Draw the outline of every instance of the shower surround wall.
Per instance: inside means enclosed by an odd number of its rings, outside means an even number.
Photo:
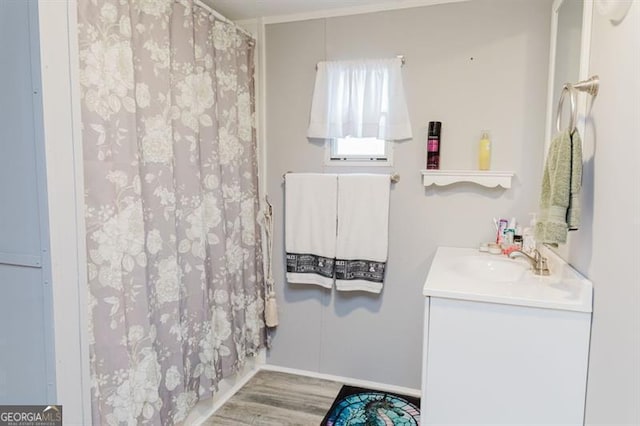
[[[527,218],[527,213],[536,210],[543,152],[551,0],[482,0],[350,16],[266,25],[266,120],[267,190],[275,206],[274,274],[279,298],[280,322],[267,358],[269,364],[414,388],[420,385],[423,301],[420,291],[437,246],[473,246],[494,237],[492,216]],[[391,172],[389,168],[324,167],[324,147],[305,139],[317,61],[391,57],[403,53],[408,61],[402,71],[415,140],[394,144],[394,169],[402,178],[391,190],[389,257],[385,286],[381,295],[330,292],[316,287],[287,284],[284,277],[283,216],[283,172],[360,172],[364,171]],[[432,120],[443,121],[441,169],[475,169],[477,156],[476,148],[481,129],[491,129],[493,146],[492,169],[516,171],[514,186],[508,191],[463,184],[434,189],[423,187],[419,170],[424,169],[426,126]]]

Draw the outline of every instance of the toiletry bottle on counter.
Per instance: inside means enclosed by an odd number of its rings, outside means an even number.
[[[426,168],[432,170],[439,169],[440,165],[440,144],[441,126],[441,122],[437,121],[429,122],[428,130],[427,145],[427,161]]]
[[[523,246],[523,240],[522,229],[519,225],[518,227],[517,225],[514,237],[514,247],[515,245],[517,250],[522,250]]]
[[[478,163],[479,170],[490,170],[491,150],[491,142],[489,136],[489,131],[483,130],[481,138],[479,142]]]
[[[535,232],[535,228],[537,221],[537,217],[536,213],[531,213],[531,218],[530,225],[523,230],[522,250],[528,253],[532,253],[535,248],[536,250]]]
[[[505,235],[505,231],[506,231],[508,226],[508,222],[507,219],[500,219],[498,223],[497,234],[496,239],[496,243],[499,245],[503,244],[505,241],[504,242]]]
[[[514,241],[516,225],[516,219],[512,218],[504,232],[504,239],[503,244],[509,247],[514,245]]]

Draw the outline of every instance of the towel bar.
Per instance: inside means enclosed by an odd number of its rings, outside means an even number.
[[[389,176],[391,183],[397,183],[400,181],[400,177],[399,173],[392,173],[394,174],[390,174]],[[292,171],[288,171],[282,174],[283,181],[288,173],[293,173]]]

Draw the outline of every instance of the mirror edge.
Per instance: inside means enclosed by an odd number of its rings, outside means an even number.
[[[551,25],[549,63],[547,90],[547,109],[545,126],[544,157],[545,162],[553,131],[553,122],[555,117],[554,92],[555,61],[558,29],[558,12],[561,6],[566,0],[554,0],[551,9]],[[580,58],[579,81],[589,78],[590,47],[591,45],[591,29],[594,4],[594,0],[584,0],[581,36]],[[582,135],[584,135],[587,110],[587,101],[586,94],[580,93],[578,97],[578,114],[576,126]],[[544,169],[544,161],[542,166]]]
[[[558,13],[565,0],[554,0],[552,6],[549,65],[547,99],[547,107],[543,161],[542,168],[544,168],[548,151],[553,133],[554,126],[555,110],[556,105],[553,105],[554,91],[555,60],[558,29]],[[594,0],[584,0],[581,36],[579,77],[579,81],[587,79],[589,75],[592,21],[594,10]],[[577,118],[576,127],[583,138],[583,146],[590,101],[585,93],[579,93],[577,105]],[[544,244],[569,263],[571,240],[571,233],[569,233],[567,243],[555,247]]]

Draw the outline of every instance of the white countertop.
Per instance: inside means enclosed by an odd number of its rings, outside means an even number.
[[[439,247],[433,261],[423,288],[423,295],[427,296],[532,307],[583,312],[592,312],[592,283],[572,268],[554,253],[547,249],[542,254],[549,259],[550,276],[536,276],[529,269],[519,280],[498,282],[476,278],[460,272],[459,265],[471,258],[508,260],[507,256],[484,253],[472,248]],[[525,260],[511,260],[515,262],[525,262]]]

